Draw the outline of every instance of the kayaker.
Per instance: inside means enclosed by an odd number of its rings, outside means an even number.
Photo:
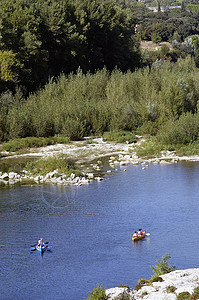
[[[45,245],[43,241],[43,238],[40,238],[38,241],[38,242],[37,246],[40,247],[38,246],[44,247]]]
[[[141,227],[138,231],[138,236],[142,236],[142,229]]]
[[[138,235],[136,231],[135,231],[133,235],[133,238],[136,238]]]

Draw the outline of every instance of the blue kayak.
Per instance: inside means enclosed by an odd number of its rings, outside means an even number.
[[[47,250],[48,246],[36,246],[36,250],[40,252],[41,253],[42,253]]]
[[[42,253],[46,251],[46,250],[50,251],[52,248],[52,246],[33,246],[35,247],[31,247],[30,250],[33,251],[37,250],[38,252]]]

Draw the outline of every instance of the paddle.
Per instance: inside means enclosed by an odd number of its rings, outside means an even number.
[[[150,236],[150,233],[145,233],[145,236]],[[133,235],[132,233],[131,235]]]
[[[32,245],[30,246],[32,247],[36,247],[38,245],[36,244]],[[46,242],[44,243],[45,245],[49,243],[50,242]]]
[[[35,251],[37,249],[35,247],[31,247],[30,249],[31,251]]]

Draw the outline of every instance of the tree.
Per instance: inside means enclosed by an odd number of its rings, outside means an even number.
[[[159,276],[173,271],[177,269],[176,268],[175,266],[168,266],[168,261],[171,257],[170,254],[166,254],[166,255],[162,257],[162,260],[157,260],[157,264],[155,266],[151,266],[152,269],[154,273],[154,276],[152,277],[157,277]]]
[[[18,81],[26,87],[27,91],[32,91],[46,83],[51,76],[57,77],[62,72],[68,74],[77,70],[79,65],[84,72],[90,71],[93,72],[106,66],[108,70],[112,70],[117,66],[123,70],[133,69],[139,65],[139,54],[137,42],[135,37],[135,22],[131,11],[127,2],[110,0],[106,1],[96,0],[31,0],[0,0],[1,9],[0,28],[0,50],[15,53],[18,60],[23,67],[18,74]]]

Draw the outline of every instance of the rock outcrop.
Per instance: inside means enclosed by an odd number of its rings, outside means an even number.
[[[20,174],[12,172],[8,173],[4,173],[0,172],[0,183],[7,184],[11,184],[27,182],[27,183],[33,181],[40,184],[43,183],[49,183],[67,185],[75,185],[80,186],[84,184],[87,184],[94,180],[100,181],[104,179],[100,177],[95,177],[93,173],[83,173],[82,176],[77,176],[73,173],[68,177],[67,175],[63,174],[59,174],[57,170],[48,173],[44,176],[40,175],[36,175],[34,176],[33,174],[29,173],[25,170],[23,170]]]
[[[195,288],[199,287],[199,268],[194,268],[196,269],[177,270],[164,275],[160,276],[163,280],[162,282],[154,282],[150,285],[146,285],[142,286],[142,288],[137,291],[126,287],[121,287],[111,288],[106,290],[106,294],[109,300],[119,299],[123,299],[122,296],[128,295],[129,300],[136,300],[140,299],[147,300],[176,300],[178,295],[183,292],[187,292],[193,294]],[[193,299],[198,299],[197,297]]]

